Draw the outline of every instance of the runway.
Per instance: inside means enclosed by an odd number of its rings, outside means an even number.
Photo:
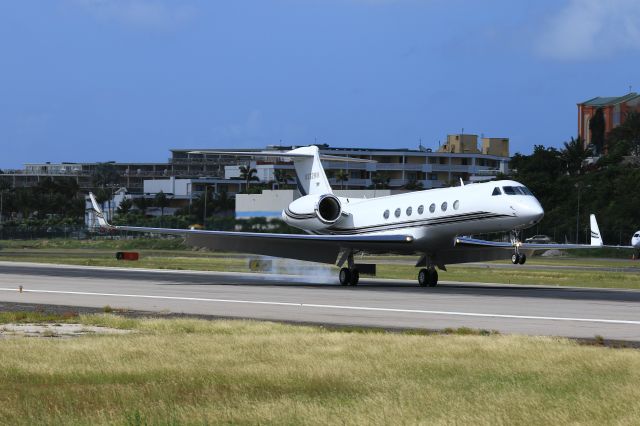
[[[365,279],[356,287],[342,287],[313,277],[273,275],[69,266],[10,262],[0,262],[0,302],[62,305],[100,308],[106,306],[136,310],[193,314],[320,324],[433,329],[468,327],[509,333],[589,338],[599,335],[607,339],[640,341],[640,291],[450,283],[444,280],[436,288],[420,288],[415,281]]]

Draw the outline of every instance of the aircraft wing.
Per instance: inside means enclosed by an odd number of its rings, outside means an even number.
[[[499,249],[513,249],[517,246],[519,250],[549,250],[553,249],[562,250],[585,249],[602,248],[604,246],[595,215],[591,213],[590,218],[590,227],[591,239],[590,244],[565,244],[549,243],[497,242],[475,239],[467,237],[456,237],[455,246],[480,247],[489,247]]]
[[[580,244],[567,244],[545,243],[526,243],[498,242],[462,237],[456,237],[456,246],[478,247],[482,247],[504,249],[514,249],[517,245],[520,250],[548,250],[555,249],[559,250],[582,249],[590,249],[606,247],[602,245]]]
[[[400,234],[394,235],[372,236],[361,235],[351,236],[329,235],[288,234],[237,232],[184,229],[155,228],[151,227],[116,226],[108,223],[105,218],[95,199],[94,195],[89,193],[92,203],[100,227],[111,230],[171,235],[179,235],[185,237],[187,245],[219,250],[279,257],[324,263],[335,264],[341,254],[345,250],[352,250],[376,253],[397,252],[401,253],[412,252],[414,239],[411,235]]]

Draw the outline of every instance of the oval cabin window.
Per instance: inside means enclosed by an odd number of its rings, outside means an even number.
[[[390,214],[389,210],[385,210],[383,216],[386,219],[388,219],[390,215]]]
[[[430,205],[429,211],[432,213],[436,212],[435,211],[436,207],[435,203],[434,203]]]
[[[459,200],[456,200],[453,204],[453,208],[454,210],[458,210],[459,206]]]
[[[412,212],[412,207],[408,207],[406,210],[406,214],[407,216],[411,216]]]
[[[394,213],[395,215],[395,217],[399,218],[401,214],[401,209],[399,208],[397,208]]]
[[[447,209],[447,202],[443,202],[441,205],[441,209],[442,211],[446,211]]]
[[[418,208],[418,214],[422,215],[424,212],[424,206],[422,205],[421,204]]]

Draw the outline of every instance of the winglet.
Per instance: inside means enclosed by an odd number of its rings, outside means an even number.
[[[603,242],[599,228],[594,214],[590,214],[590,222],[591,242],[591,246],[603,246]]]
[[[90,191],[89,195],[92,205],[93,210],[96,217],[101,228],[102,227],[111,227],[111,226],[107,221],[105,218],[104,214],[100,208],[98,203],[93,193],[91,192]]]

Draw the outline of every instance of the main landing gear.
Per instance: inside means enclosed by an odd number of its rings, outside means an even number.
[[[359,272],[357,268],[348,268],[344,267],[340,269],[339,276],[339,280],[341,285],[346,286],[350,285],[355,287],[358,283],[359,279]]]
[[[516,252],[517,253],[512,254],[511,259],[512,263],[515,264],[521,264],[521,265],[525,263],[527,258],[525,254]]]
[[[423,268],[419,271],[418,276],[418,281],[420,286],[425,287],[425,286],[434,287],[438,284],[438,275],[437,270],[433,267],[428,268]]]

